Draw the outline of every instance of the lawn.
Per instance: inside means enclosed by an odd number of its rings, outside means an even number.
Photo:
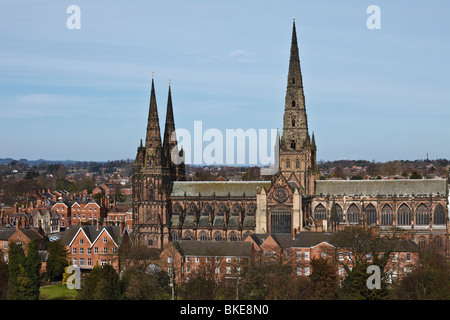
[[[73,300],[75,299],[78,292],[76,289],[70,289],[65,285],[60,284],[56,285],[52,285],[43,287],[40,288],[40,299],[43,300]]]

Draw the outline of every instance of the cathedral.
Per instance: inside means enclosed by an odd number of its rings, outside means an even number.
[[[186,181],[184,163],[174,164],[171,160],[171,152],[178,150],[170,85],[169,85],[165,126],[162,140],[153,78],[151,91],[145,144],[140,143],[133,168],[133,232],[141,243],[154,248],[161,248],[170,241],[183,240],[218,241],[243,241],[250,234],[293,234],[314,231],[331,232],[353,225],[375,227],[381,233],[397,232],[423,246],[430,242],[448,252],[449,234],[448,203],[448,184],[446,179],[420,180],[319,180],[319,172],[316,162],[317,149],[314,134],[309,134],[295,21],[293,23],[286,91],[282,133],[279,143],[278,171],[268,181]],[[184,150],[179,150],[181,158]]]

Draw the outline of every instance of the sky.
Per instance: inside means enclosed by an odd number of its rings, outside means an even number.
[[[95,0],[25,1],[2,0],[0,9],[0,158],[94,161],[134,159],[141,138],[145,140],[152,73],[154,77],[161,128],[164,128],[168,89],[170,78],[176,129],[193,130],[195,121],[202,121],[203,131],[213,127],[223,132],[227,129],[277,129],[282,127],[293,17],[297,31],[309,130],[315,134],[318,161],[345,159],[379,161],[425,159],[450,158],[450,77],[450,25],[448,0],[421,1],[411,0],[386,1],[382,0],[262,1],[111,1]],[[373,15],[366,10],[371,4],[380,7],[379,29],[368,29],[367,22]],[[80,8],[79,29],[69,29],[67,22],[73,21],[73,11],[66,11],[71,4]]]

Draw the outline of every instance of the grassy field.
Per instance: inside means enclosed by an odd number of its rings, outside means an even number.
[[[56,285],[54,285],[42,287],[40,289],[40,299],[43,300],[73,300],[75,299],[77,294],[77,290],[67,288],[67,286],[60,284]]]

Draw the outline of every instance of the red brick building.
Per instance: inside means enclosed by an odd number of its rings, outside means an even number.
[[[70,204],[64,201],[60,200],[59,201],[55,203],[52,207],[53,208],[51,209],[56,211],[59,217],[60,228],[64,230],[64,229],[69,227],[70,225],[70,221],[72,208]]]
[[[107,211],[105,207],[100,205],[94,201],[89,201],[88,203],[74,202],[71,206],[71,225],[76,225],[81,223],[92,222],[98,220],[102,220],[106,218]]]
[[[0,248],[3,253],[3,258],[7,261],[8,259],[9,243],[13,242],[17,244],[21,244],[24,251],[26,255],[27,252],[27,247],[29,243],[33,240],[37,241],[38,246],[38,250],[43,250],[45,243],[45,233],[41,227],[37,228],[32,227],[28,222],[28,220],[24,217],[17,215],[14,224],[9,224],[9,225],[0,227]]]
[[[119,253],[119,248],[125,239],[130,240],[128,230],[123,223],[118,226],[102,226],[98,224],[92,225],[75,225],[66,230],[61,238],[61,242],[67,247],[69,254],[71,264],[79,267],[83,270],[90,270],[96,265],[101,265],[110,264],[118,271],[120,271]]]
[[[252,244],[248,242],[239,241],[233,242],[190,241],[189,241],[177,241],[168,244],[161,254],[161,264],[162,268],[174,276],[175,282],[186,282],[198,272],[206,272],[212,275],[218,281],[223,281],[235,279],[240,272],[240,266],[253,257],[255,253]]]
[[[342,278],[346,276],[344,264],[352,268],[354,259],[352,249],[338,246],[333,233],[315,232],[296,233],[295,237],[284,234],[254,234],[248,237],[245,241],[252,242],[254,250],[260,259],[267,257],[278,257],[296,264],[296,276],[309,276],[312,272],[312,267],[310,263],[312,259],[322,258],[331,259],[337,267],[338,275]],[[390,273],[393,279],[402,277],[404,273],[409,271],[413,265],[417,263],[419,256],[419,246],[409,239],[398,239],[392,246],[385,250],[385,252],[390,252],[390,259],[384,270]],[[369,252],[365,258],[370,262],[372,258]],[[383,253],[383,248],[376,248],[382,255]]]
[[[132,230],[133,224],[133,215],[131,206],[114,206],[114,207],[107,210],[107,215],[105,220],[104,221],[105,224],[112,225],[117,225],[123,221],[125,225],[128,230]]]

